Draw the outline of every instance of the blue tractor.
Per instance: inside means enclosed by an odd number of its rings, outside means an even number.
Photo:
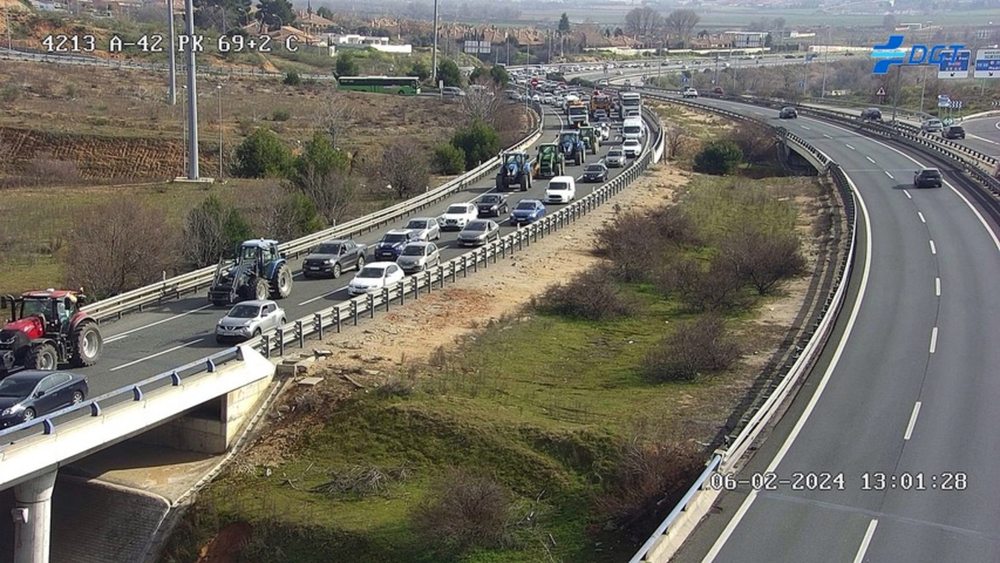
[[[560,133],[560,139],[559,144],[562,150],[566,162],[572,160],[578,166],[585,162],[585,143],[579,131],[564,131]]]
[[[513,185],[519,186],[521,191],[527,191],[532,185],[531,162],[527,152],[525,151],[510,151],[502,154],[502,164],[496,178],[496,189],[500,191],[504,190]]]
[[[248,300],[282,299],[290,295],[293,281],[291,269],[286,260],[284,255],[279,252],[276,240],[264,239],[246,240],[237,248],[235,262],[227,268],[223,259],[219,261],[209,293],[209,299],[215,306],[223,306]]]

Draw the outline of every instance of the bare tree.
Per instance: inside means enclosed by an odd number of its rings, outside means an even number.
[[[164,271],[174,269],[176,259],[174,239],[161,209],[129,198],[117,198],[109,203],[97,206],[89,212],[78,216],[68,236],[70,251],[66,256],[67,280],[71,287],[84,287],[89,294],[101,298],[127,291],[161,279]]]
[[[470,122],[479,119],[499,130],[504,122],[508,120],[507,102],[500,87],[488,79],[482,79],[477,83],[472,85],[468,88],[465,96],[461,97],[461,112]]]
[[[638,37],[650,37],[658,34],[663,24],[663,18],[659,12],[648,6],[634,8],[627,13],[625,19],[625,27],[628,34]]]
[[[765,164],[776,157],[776,140],[770,128],[758,122],[741,122],[728,137],[737,144],[743,152],[744,158],[749,164]]]
[[[800,241],[794,233],[767,232],[759,227],[745,225],[724,238],[720,247],[720,259],[728,265],[733,275],[751,284],[760,295],[766,295],[780,286],[781,282],[799,274],[805,266],[805,261],[799,252]]]
[[[416,193],[423,192],[428,186],[430,176],[428,155],[421,150],[420,146],[415,140],[407,138],[401,138],[386,147],[383,152],[378,172],[379,179],[387,184],[387,188],[394,192],[399,198],[404,198]]]
[[[319,120],[323,129],[331,138],[331,142],[336,148],[342,132],[348,129],[358,113],[358,109],[353,100],[341,95],[335,95],[331,97]]]
[[[309,167],[299,175],[298,183],[301,190],[316,203],[317,210],[331,226],[336,225],[346,217],[356,192],[355,187],[355,179],[351,173],[337,170],[332,170],[325,174],[319,172],[313,167]]]
[[[669,126],[665,132],[665,138],[668,158],[676,158],[686,139],[686,136],[683,130],[676,126]]]
[[[664,27],[669,35],[684,43],[689,39],[694,28],[701,19],[693,10],[687,9],[679,9],[671,12],[664,21]]]

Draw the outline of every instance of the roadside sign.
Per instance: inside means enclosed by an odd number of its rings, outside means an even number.
[[[950,99],[949,95],[943,94],[938,96],[938,100],[937,105],[938,108],[946,108],[950,107]]]
[[[938,79],[964,79],[968,78],[971,55],[971,51],[967,50],[963,50],[958,52],[954,59],[950,60],[946,57],[940,64],[938,75]]]
[[[880,96],[881,97],[886,96],[886,92],[884,88],[885,87],[880,87],[876,93],[876,96]]]
[[[974,78],[1000,78],[1000,49],[981,49],[977,51],[975,63]]]
[[[954,119],[950,117],[946,117],[941,120],[943,125],[948,126],[953,124],[954,123]]]

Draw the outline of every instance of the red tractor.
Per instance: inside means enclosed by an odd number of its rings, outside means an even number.
[[[48,289],[24,293],[19,299],[9,295],[0,297],[0,309],[10,306],[11,320],[0,329],[0,379],[19,368],[53,370],[61,364],[70,364],[73,368],[93,365],[99,359],[103,346],[103,338],[95,319],[78,308],[86,298],[81,293],[73,291]]]

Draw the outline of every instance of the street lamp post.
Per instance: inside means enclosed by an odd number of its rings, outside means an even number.
[[[223,155],[223,125],[224,127],[222,112],[222,84],[217,85],[218,101],[218,114],[219,136],[219,180],[221,181],[224,177],[223,172],[224,168]]]
[[[176,105],[176,64],[175,53],[176,47],[175,18],[173,0],[167,0],[169,45],[168,60],[169,67],[168,72],[168,100],[170,105]]]
[[[432,82],[435,87],[437,87],[437,65],[438,43],[438,32],[439,26],[438,13],[438,0],[434,0],[433,17],[433,38],[432,61]]]
[[[184,165],[183,170],[184,175],[188,173],[188,131],[187,108],[187,85],[181,85],[183,93],[182,112],[183,133],[184,151],[184,157],[183,161]]]
[[[824,47],[823,70],[822,79],[821,98],[825,99],[825,93],[827,70],[829,51],[831,39],[830,31],[830,27],[827,27],[827,37],[826,44]]]

